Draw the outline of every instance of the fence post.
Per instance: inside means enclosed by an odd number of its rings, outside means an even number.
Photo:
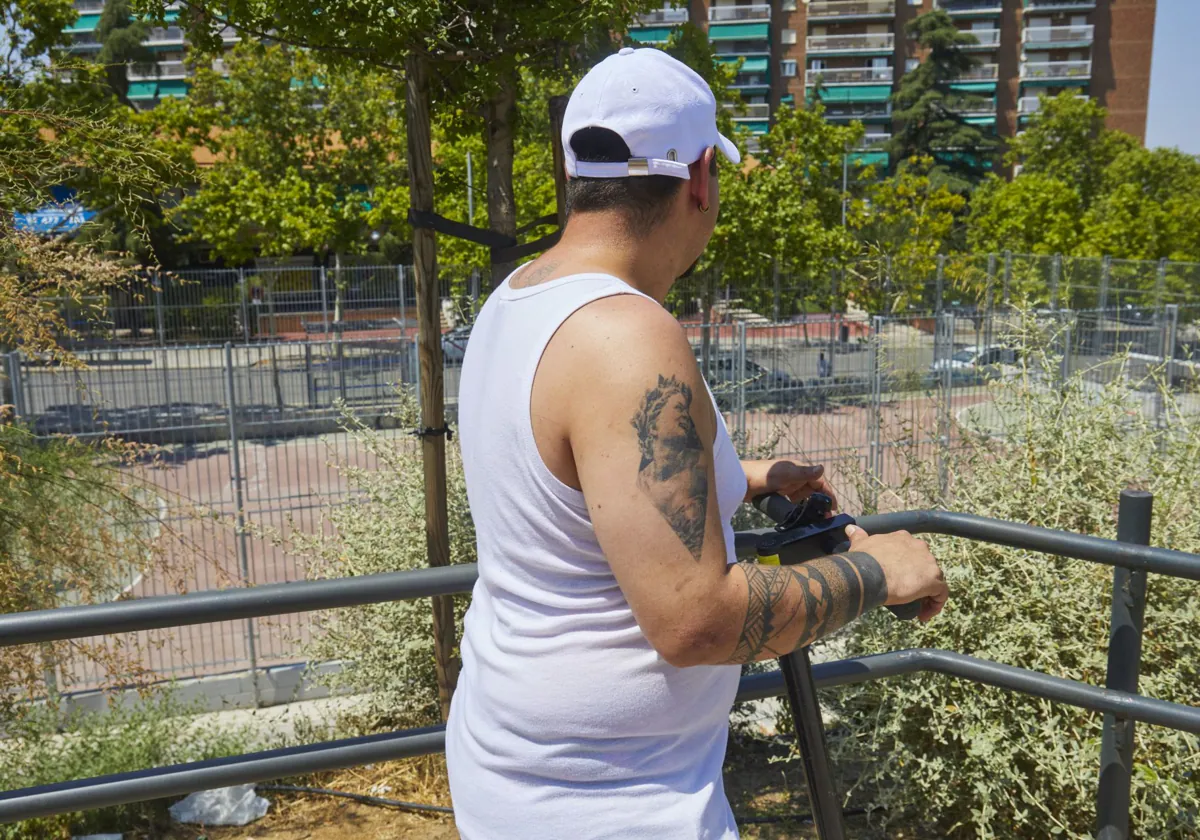
[[[987,347],[993,344],[994,309],[994,297],[997,262],[997,257],[996,253],[989,253],[988,258],[985,297],[985,320],[984,343]]]
[[[1103,318],[1103,314],[1107,307],[1109,289],[1111,272],[1111,257],[1107,255],[1102,257],[1100,282],[1099,301],[1100,317]]]
[[[242,318],[243,333],[244,343],[250,344],[249,303],[249,296],[244,269],[242,266],[237,269],[238,275],[238,281],[240,292],[240,306]]]
[[[945,255],[938,253],[936,265],[936,285],[935,312],[936,316],[940,318],[943,310],[944,283],[944,275]]]
[[[939,384],[940,397],[937,415],[937,460],[940,492],[944,503],[948,490],[948,460],[947,453],[950,442],[950,424],[953,381],[953,369],[950,363],[953,352],[953,343],[955,332],[955,320],[952,313],[944,313],[937,318],[936,325],[935,356],[944,363],[940,371]],[[939,344],[941,352],[937,352]]]
[[[165,346],[165,323],[163,293],[163,277],[160,271],[154,270],[154,286],[156,329],[160,346]]]
[[[882,472],[881,424],[883,355],[882,350],[883,316],[873,316],[872,321],[872,333],[870,345],[870,361],[872,373],[871,388],[871,405],[868,421],[869,438],[868,445],[868,472],[871,478],[871,488],[870,493],[872,510],[878,510],[878,489]]]
[[[1062,260],[1061,254],[1057,254],[1052,258],[1049,308],[1054,311],[1057,307],[1058,291],[1061,278]]]
[[[1164,349],[1166,370],[1166,382],[1168,390],[1173,384],[1175,364],[1176,346],[1178,339],[1178,328],[1179,306],[1175,304],[1169,304],[1165,306],[1166,326],[1166,345]]]
[[[24,399],[23,386],[20,363],[21,358],[19,349],[6,354],[8,384],[11,394],[11,401],[14,415],[14,420],[18,420],[27,415]],[[1,394],[0,402],[4,401]]]
[[[773,284],[773,306],[772,323],[775,324],[779,323],[780,317],[780,277],[777,257],[773,257],[772,262]]]
[[[1167,258],[1161,258],[1158,263],[1156,276],[1155,295],[1155,307],[1159,309],[1163,306],[1163,301],[1165,290]]]
[[[1138,685],[1147,581],[1145,571],[1131,571],[1117,566],[1113,575],[1113,594],[1106,685],[1106,689],[1137,693]],[[1099,782],[1097,791],[1098,840],[1126,840],[1129,836],[1129,816],[1134,740],[1134,721],[1104,714]],[[1117,541],[1146,546],[1150,543],[1153,495],[1145,491],[1123,490],[1120,495],[1117,530]]]
[[[1062,336],[1063,355],[1060,365],[1060,393],[1065,395],[1066,385],[1070,375],[1070,359],[1072,351],[1073,324],[1070,315],[1063,319],[1064,326]]]
[[[747,358],[747,339],[746,324],[745,320],[738,320],[737,325],[738,347],[736,354],[738,370],[737,431],[740,436],[742,447],[744,452],[749,437],[746,427],[746,380]]]
[[[237,550],[242,586],[251,585],[248,558],[247,535],[243,494],[243,483],[238,436],[236,389],[231,342],[226,342],[224,346],[225,387],[228,410],[228,423],[231,457],[231,480],[234,492],[236,519]],[[245,624],[244,631],[251,671],[255,708],[261,704],[258,673],[256,631],[253,618],[247,618]]]
[[[401,336],[405,336],[406,324],[405,282],[405,269],[403,265],[398,265],[397,270],[400,300],[399,300],[401,331]]]
[[[327,301],[327,280],[326,267],[323,265],[319,267],[319,276],[321,303],[321,309],[323,329],[324,336],[328,339],[330,327],[329,321]]]
[[[1003,280],[1002,299],[1003,305],[1008,306],[1010,302],[1010,290],[1012,271],[1012,251],[1007,249],[1004,253],[1004,271]]]
[[[307,342],[304,344],[306,387],[309,408],[315,409],[317,405],[317,397],[316,386],[313,375],[312,362],[312,344]]]

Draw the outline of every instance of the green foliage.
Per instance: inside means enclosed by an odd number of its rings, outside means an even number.
[[[947,12],[937,9],[915,18],[906,25],[906,34],[926,52],[924,60],[902,78],[892,97],[899,126],[885,146],[892,160],[904,167],[913,157],[930,157],[934,162],[928,173],[937,185],[945,185],[957,192],[969,191],[992,167],[999,141],[956,113],[979,107],[988,101],[982,97],[954,90],[951,85],[980,63],[962,48],[979,43],[975,36],[959,30]]]
[[[243,727],[196,717],[166,689],[140,699],[136,706],[114,706],[105,713],[64,715],[52,707],[36,706],[18,722],[5,726],[5,740],[0,746],[0,789],[9,790],[240,754],[259,748],[258,737]],[[166,801],[159,800],[30,820],[0,827],[1,840],[58,840],[62,837],[161,826],[166,823]]]
[[[931,157],[914,158],[893,177],[872,185],[865,200],[854,202],[848,221],[858,233],[863,246],[863,255],[848,271],[845,291],[853,296],[857,303],[871,311],[898,310],[921,304],[926,282],[936,271],[937,255],[948,251],[958,215],[964,210],[966,199],[953,191],[945,179],[936,178],[937,166]]]
[[[760,147],[753,160],[737,167],[720,160],[721,211],[706,259],[720,267],[722,280],[738,287],[740,292],[751,293],[756,281],[770,280],[773,262],[782,273],[797,276],[824,275],[829,264],[853,253],[855,245],[852,235],[841,226],[843,154],[863,137],[861,125],[841,126],[825,121],[819,105],[812,109],[780,108],[771,131],[759,139]],[[825,283],[814,283],[814,288],[828,291]]]
[[[320,255],[364,252],[371,241],[368,228],[377,190],[391,198],[404,176],[403,124],[394,77],[386,73],[330,67],[304,51],[244,42],[224,57],[228,79],[209,69],[198,70],[187,99],[163,103],[155,112],[160,124],[174,136],[177,145],[205,147],[214,157],[214,165],[202,173],[197,191],[185,197],[173,214],[190,228],[189,240],[207,242],[218,256],[237,264],[261,256],[284,256],[310,250]]]
[[[103,68],[110,87],[121,102],[130,107],[134,107],[128,98],[128,67],[131,63],[133,68],[141,72],[153,72],[155,57],[154,51],[143,43],[151,31],[150,23],[132,18],[128,0],[106,0],[95,33],[102,46],[94,58]]]
[[[309,562],[310,577],[333,578],[422,568],[427,565],[424,484],[420,450],[408,436],[395,436],[367,427],[347,413],[343,422],[361,450],[371,455],[371,469],[343,463],[339,466],[355,493],[354,502],[327,508],[327,533],[293,534],[291,547]],[[346,669],[334,674],[321,674],[316,677],[333,688],[366,695],[365,704],[356,710],[356,725],[367,730],[430,724],[440,719],[434,655],[431,608],[428,600],[392,602],[331,612],[321,616],[322,631],[307,647],[310,661],[342,660]],[[447,445],[447,502],[451,563],[476,561],[475,531],[468,507],[461,458],[456,444]],[[400,430],[418,425],[416,400],[405,393],[391,419]],[[455,638],[461,638],[464,599],[457,599]]]
[[[1022,174],[1011,182],[992,176],[986,179],[971,197],[970,215],[967,224],[968,242],[971,250],[978,252],[998,252],[1006,249],[1023,254],[1075,253],[1080,241],[1082,213],[1079,194],[1070,184],[1048,174],[1033,172]]]
[[[1015,324],[1004,340],[1023,349],[1019,374],[988,386],[989,401],[959,415],[963,444],[947,452],[950,495],[940,493],[937,466],[911,442],[930,430],[911,429],[912,438],[893,441],[908,477],[900,486],[880,486],[889,510],[936,507],[1112,538],[1119,491],[1128,486],[1155,493],[1152,544],[1200,552],[1200,424],[1195,415],[1180,414],[1169,393],[1164,393],[1167,423],[1160,427],[1136,388],[1141,375],[1120,375],[1128,363],[1117,359],[1105,371],[1117,374],[1111,385],[1097,385],[1097,370],[1083,370],[1058,383],[1057,328],[1029,320]],[[920,836],[990,838],[1092,837],[1102,716],[1067,706],[929,673],[839,689],[826,695],[849,734],[835,744],[838,764],[862,769],[851,797],[887,807],[885,821],[919,820]],[[846,656],[920,647],[951,650],[1096,685],[1104,684],[1112,575],[1106,566],[935,535],[929,540],[944,568],[952,596],[942,616],[925,626],[874,613],[844,637]],[[1200,738],[1139,723],[1135,751],[1132,822],[1136,837],[1195,838],[1200,804]],[[1200,638],[1200,610],[1195,583],[1154,575],[1150,579],[1139,691],[1146,696],[1200,706],[1200,673],[1193,653]]]

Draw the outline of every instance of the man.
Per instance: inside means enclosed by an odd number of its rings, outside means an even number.
[[[816,490],[831,492],[820,469],[784,461],[740,463],[680,324],[660,305],[673,282],[697,260],[712,234],[719,203],[715,154],[738,163],[738,149],[716,131],[714,97],[699,75],[657,50],[625,48],[585,76],[570,98],[563,125],[570,217],[558,246],[516,271],[490,296],[473,329],[460,380],[459,425],[470,506],[478,536],[479,572],[462,644],[463,665],[447,731],[447,759],[458,828],[463,838],[730,838],[738,835],[720,777],[730,712],[742,663],[773,658],[835,630],[874,606],[924,599],[923,619],[936,615],[948,595],[940,571],[925,544],[905,534],[868,536],[858,529],[848,553],[789,568],[735,562],[731,516],[744,499],[775,490],[797,500]]]

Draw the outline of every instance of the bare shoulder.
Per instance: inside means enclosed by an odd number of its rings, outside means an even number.
[[[662,363],[669,357],[693,359],[690,346],[683,328],[674,317],[654,301],[636,294],[618,294],[596,300],[582,307],[565,321],[555,337],[555,343],[569,354],[587,353],[598,366],[617,374]]]

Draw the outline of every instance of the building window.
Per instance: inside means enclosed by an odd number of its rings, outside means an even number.
[[[781,11],[795,11],[797,8],[796,4],[796,0],[782,0],[781,5]]]
[[[783,29],[780,33],[780,43],[786,45],[797,44],[797,34],[795,29]]]
[[[919,59],[915,58],[907,58],[905,66],[905,72],[911,72],[917,68],[920,63]]]
[[[795,77],[797,74],[797,60],[781,60],[781,75],[784,77]]]

